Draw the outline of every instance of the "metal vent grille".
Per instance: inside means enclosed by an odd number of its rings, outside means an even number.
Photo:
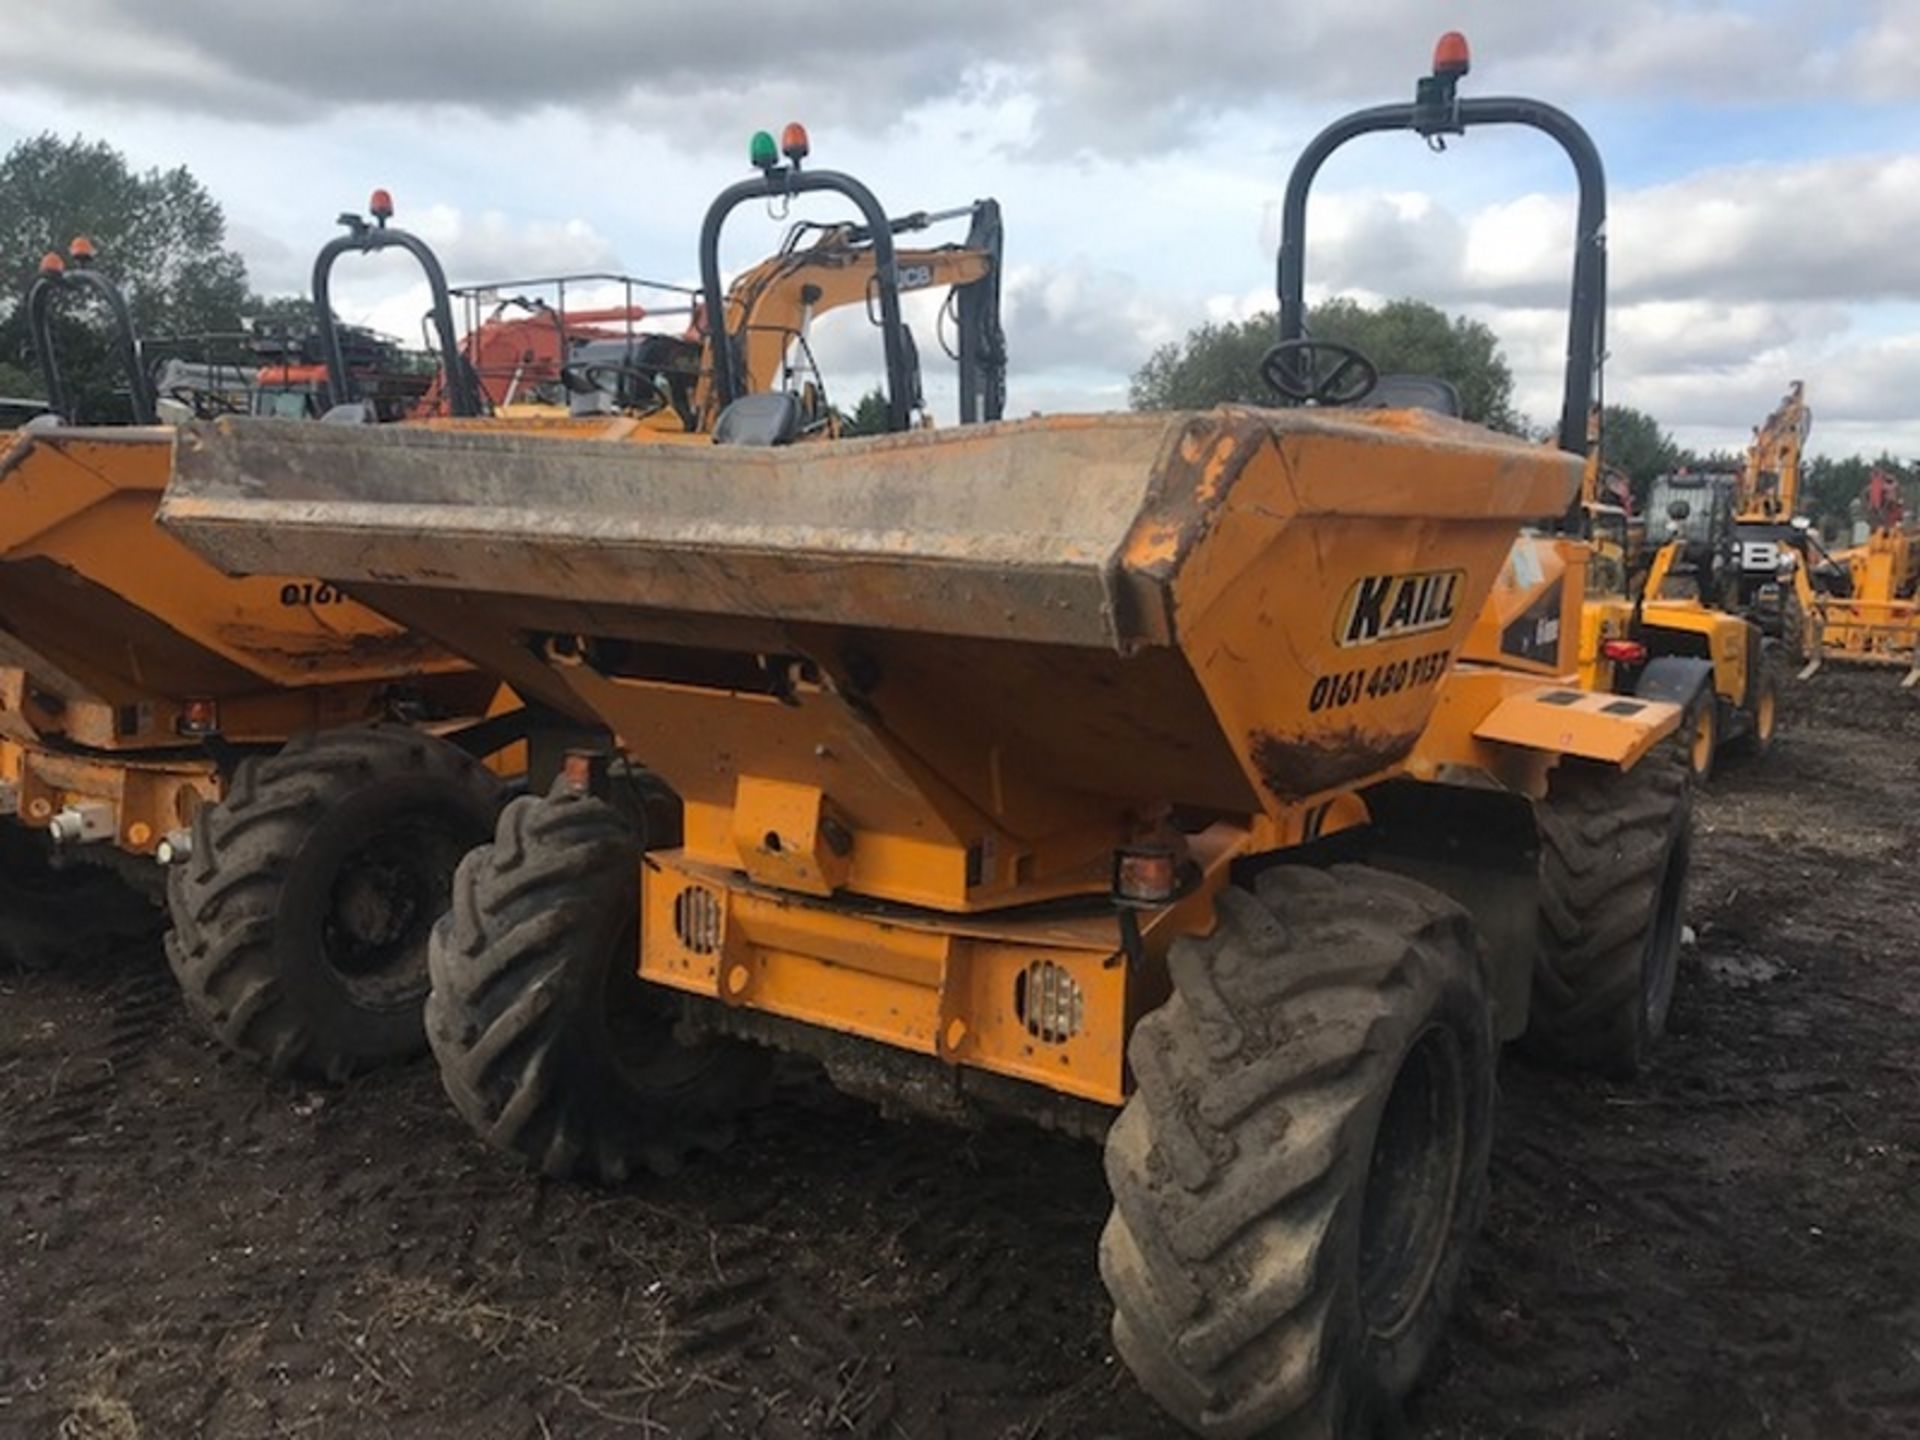
[[[1029,1034],[1044,1043],[1060,1045],[1080,1033],[1085,1024],[1085,996],[1082,988],[1067,969],[1050,960],[1039,960],[1030,964],[1017,978],[1015,984],[1015,1009]]]
[[[722,913],[719,901],[712,892],[699,886],[690,885],[680,890],[673,902],[673,921],[675,933],[684,949],[699,955],[712,955],[720,949],[722,934]]]

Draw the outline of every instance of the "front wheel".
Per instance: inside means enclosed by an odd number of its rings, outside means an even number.
[[[1736,743],[1739,751],[1756,759],[1765,757],[1772,747],[1778,723],[1779,687],[1777,665],[1768,646],[1754,676],[1746,714],[1747,727]]]
[[[736,1115],[763,1092],[769,1068],[767,1053],[738,1042],[708,1039],[684,1044],[675,1034],[678,997],[638,977],[638,900],[640,847],[632,826],[611,805],[590,796],[559,791],[547,798],[518,798],[502,813],[495,842],[470,855],[458,871],[452,908],[433,933],[427,1031],[449,1098],[482,1139],[551,1175],[618,1183],[637,1170],[669,1174],[696,1152],[719,1149],[731,1139]]]
[[[189,859],[170,873],[168,955],[192,1012],[230,1049],[279,1073],[296,1072],[331,1080],[422,1052],[428,933],[447,906],[458,861],[487,838],[500,803],[499,783],[476,761],[449,743],[404,727],[374,725],[299,737],[274,756],[242,761],[223,800],[195,815]]]
[[[1418,883],[1356,865],[1325,871],[1285,866],[1266,871],[1251,890],[1223,890],[1212,935],[1175,942],[1170,958],[1174,996],[1139,1024],[1128,1049],[1137,1087],[1109,1134],[1105,1159],[1115,1205],[1101,1242],[1101,1272],[1115,1306],[1114,1344],[1140,1384],[1193,1433],[1209,1437],[1358,1435],[1397,1406],[1426,1368],[1451,1307],[1485,1203],[1494,1087],[1494,1043],[1475,936],[1462,909]]]
[[[1660,749],[1624,773],[1607,766],[1565,760],[1551,777],[1548,794],[1536,807],[1541,853],[1538,941],[1526,1039],[1528,1048],[1545,1059],[1623,1077],[1636,1073],[1664,1030],[1677,976],[1690,858],[1691,799],[1684,762]]]

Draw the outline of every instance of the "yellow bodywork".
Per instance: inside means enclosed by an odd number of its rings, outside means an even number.
[[[1714,691],[1729,707],[1749,707],[1756,677],[1752,672],[1758,653],[1755,628],[1747,619],[1704,604],[1697,596],[1667,595],[1667,578],[1680,549],[1678,542],[1667,542],[1656,555],[1645,581],[1640,613],[1644,630],[1693,637],[1689,652],[1712,662]]]
[[[1782,401],[1762,426],[1756,428],[1735,493],[1734,519],[1741,523],[1789,521],[1798,513],[1803,446],[1810,432],[1811,414],[1805,400],[1803,382],[1794,381]]]
[[[83,809],[100,827],[93,835],[144,854],[221,794],[217,766],[184,731],[189,704],[213,702],[221,735],[234,744],[277,743],[304,730],[360,723],[383,714],[383,698],[399,685],[433,718],[479,715],[493,703],[497,686],[442,646],[405,630],[323,582],[295,575],[225,576],[153,522],[171,468],[173,431],[157,428],[22,430],[0,452],[0,772],[9,783],[13,813],[28,826],[45,827],[61,810]]]
[[[285,554],[562,708],[604,724],[684,799],[684,843],[644,862],[642,974],[729,1006],[831,1027],[1102,1101],[1125,1093],[1124,1034],[1165,993],[1160,958],[1173,935],[1211,925],[1211,895],[1236,857],[1290,848],[1366,820],[1368,788],[1396,776],[1434,777],[1537,796],[1562,755],[1629,764],[1678,724],[1672,705],[1564,703],[1576,667],[1455,663],[1528,517],[1560,512],[1579,483],[1578,461],[1428,413],[1223,410],[1203,414],[1059,417],[823,445],[760,449],[534,444],[510,435],[225,423],[186,433],[162,521],[224,566],[245,573]],[[1197,879],[1185,901],[1143,916],[1139,956],[1126,962],[1107,895],[1116,847],[1183,834]]]
[[[1808,675],[1826,660],[1905,667],[1904,685],[1920,684],[1920,532],[1908,527],[1884,526],[1873,531],[1863,545],[1835,553],[1834,558],[1847,567],[1851,593],[1846,597],[1813,593],[1803,575],[1798,577],[1802,604],[1812,620]]]
[[[1578,675],[1584,688],[1609,692],[1616,687],[1616,667],[1603,650],[1607,640],[1644,639],[1653,653],[1684,655],[1712,662],[1713,690],[1722,704],[1736,710],[1752,708],[1758,698],[1754,668],[1760,651],[1758,630],[1748,618],[1704,604],[1699,595],[1672,595],[1667,580],[1683,549],[1678,539],[1658,546],[1645,573],[1634,580],[1635,534],[1644,543],[1644,527],[1609,500],[1612,493],[1626,494],[1627,477],[1604,466],[1600,441],[1601,412],[1597,406],[1589,416],[1589,440],[1581,492],[1591,539],[1561,542],[1563,549],[1585,549],[1585,606],[1579,621]],[[1743,519],[1768,520],[1791,514],[1798,495],[1801,449],[1810,422],[1797,381],[1782,405],[1755,434],[1735,500]]]

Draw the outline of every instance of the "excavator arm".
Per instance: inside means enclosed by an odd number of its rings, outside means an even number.
[[[1756,429],[1736,496],[1736,519],[1743,523],[1789,520],[1797,512],[1802,452],[1811,428],[1811,412],[1805,402],[1803,382],[1796,381],[1765,423]]]

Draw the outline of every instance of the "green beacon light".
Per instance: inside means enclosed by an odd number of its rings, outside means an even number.
[[[750,143],[750,160],[755,167],[764,171],[771,170],[779,164],[780,156],[774,137],[769,131],[761,130],[754,133]]]

